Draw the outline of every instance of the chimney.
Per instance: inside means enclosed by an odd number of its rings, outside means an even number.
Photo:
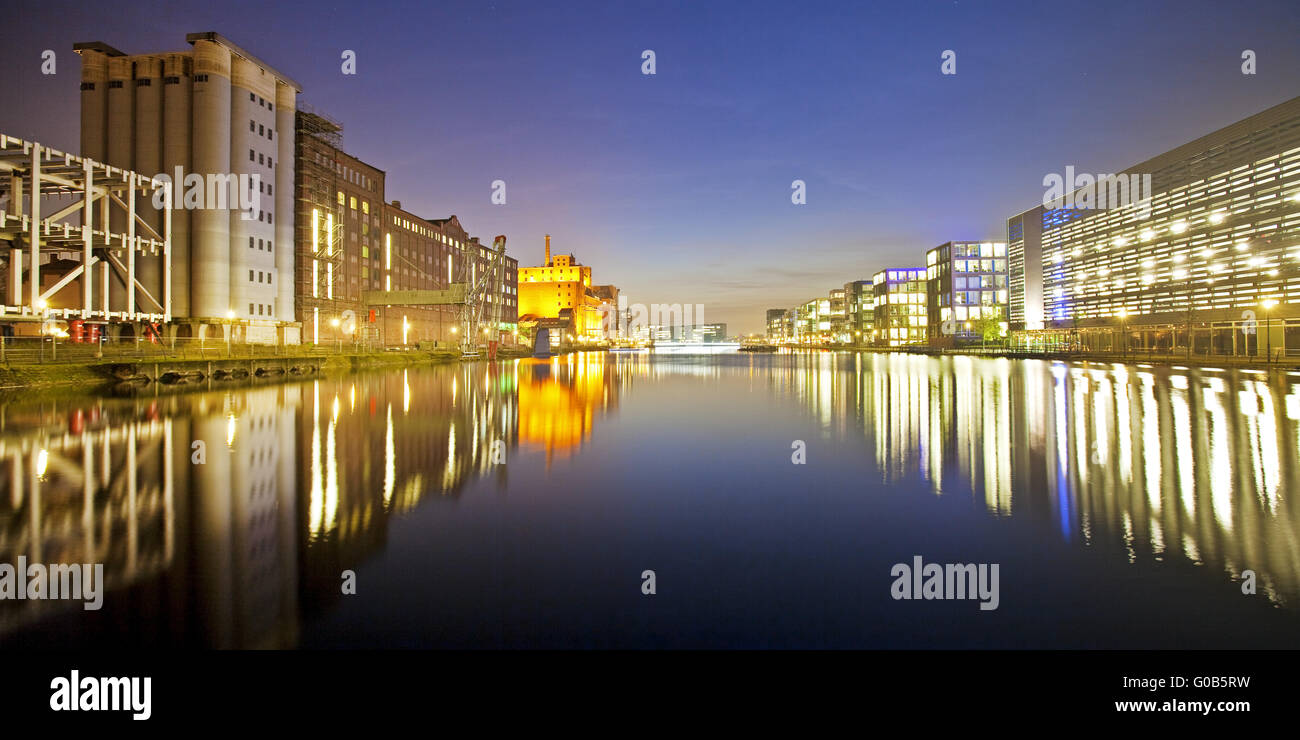
[[[550,236],[548,233],[545,237],[545,254],[544,267],[549,267],[551,263],[551,257]]]
[[[399,200],[393,200],[392,203],[392,207],[400,209],[401,207],[401,201]]]

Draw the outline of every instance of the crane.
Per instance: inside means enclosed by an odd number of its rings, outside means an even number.
[[[464,357],[477,357],[479,353],[480,331],[489,334],[500,331],[501,305],[501,291],[504,274],[505,235],[497,235],[490,250],[490,258],[481,274],[474,274],[470,266],[476,263],[472,255],[466,255],[462,248],[461,277],[467,288],[464,302],[460,305],[459,318],[462,333],[461,348]],[[495,356],[496,337],[489,341],[489,352]]]

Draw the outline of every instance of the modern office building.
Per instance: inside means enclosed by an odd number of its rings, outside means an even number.
[[[1067,341],[1095,349],[1182,350],[1251,355],[1269,348],[1300,348],[1300,102],[1299,96],[1123,171],[1130,175],[1150,175],[1150,197],[1096,208],[1077,206],[1047,209],[1040,205],[1008,220],[1011,314],[1014,341],[1030,346],[1058,345]]]
[[[830,343],[842,343],[848,341],[845,326],[846,320],[845,291],[843,287],[832,288],[829,294],[828,332]]]
[[[873,303],[876,344],[882,346],[897,347],[925,343],[927,331],[926,306],[926,270],[922,268],[890,268],[876,273],[873,277]]]
[[[928,342],[932,347],[951,348],[980,343],[986,335],[985,322],[996,321],[999,335],[1005,334],[1007,328],[1008,286],[1007,246],[1006,242],[985,242],[951,241],[927,251],[926,257]]]
[[[830,297],[818,297],[805,302],[793,309],[792,325],[794,330],[793,341],[802,344],[822,344],[830,341],[831,321]]]
[[[792,309],[775,308],[766,310],[766,336],[769,341],[780,342],[790,341],[792,337]]]
[[[600,313],[600,301],[593,290],[591,267],[579,264],[572,254],[552,256],[549,234],[545,241],[545,258],[542,266],[518,268],[519,296],[518,313],[519,319],[569,319],[569,333],[578,338],[601,339],[602,325]]]
[[[874,294],[872,280],[859,280],[844,284],[844,331],[852,344],[868,344],[872,342],[874,329]]]
[[[187,34],[192,50],[131,56],[99,41],[73,45],[81,60],[81,154],[87,158],[150,175],[161,174],[177,179],[171,226],[170,292],[173,323],[182,337],[214,334],[214,325],[231,325],[233,340],[262,343],[299,341],[293,297],[294,249],[294,126],[297,95],[302,88],[293,80],[218,33]],[[138,259],[135,273],[147,292],[161,295],[164,266],[160,255]],[[108,286],[111,306],[126,304],[126,284],[116,280]],[[147,207],[142,218],[155,229],[164,220],[161,209]],[[124,222],[126,214],[114,206],[109,218]]]

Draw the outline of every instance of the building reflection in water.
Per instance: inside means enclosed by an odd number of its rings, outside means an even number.
[[[615,375],[607,353],[582,353],[547,359],[523,359],[518,366],[518,398],[520,414],[519,440],[525,449],[533,448],[545,451],[548,470],[555,458],[569,458],[591,436],[596,415],[616,410],[619,388],[612,380]]]
[[[494,450],[538,449],[550,460],[575,453],[590,437],[599,413],[616,408],[620,389],[602,354],[533,361],[465,364],[426,369],[355,375],[302,383],[124,399],[0,400],[0,562],[104,563],[107,588],[102,612],[85,612],[80,601],[6,601],[0,604],[0,642],[54,646],[72,629],[89,643],[125,633],[142,644],[183,644],[221,648],[275,648],[296,646],[301,619],[327,608],[341,597],[341,572],[356,569],[385,547],[389,521],[430,499],[455,500],[469,482],[488,477],[504,490],[509,465],[494,464]]]
[[[106,591],[101,612],[84,612],[80,600],[0,602],[0,641],[25,627],[62,619],[74,622],[76,636],[92,642],[97,634],[118,634],[124,622],[132,639],[220,647],[280,647],[297,642],[294,438],[292,422],[300,393],[294,385],[226,393],[201,393],[124,401],[87,399],[0,403],[0,462],[5,489],[0,499],[0,562],[83,563],[103,563]],[[39,635],[34,642],[66,643],[69,634]]]
[[[1300,600],[1300,516],[1293,491],[1300,490],[1300,388],[1295,375],[1268,376],[1260,371],[1153,367],[1140,365],[1071,365],[1034,361],[886,354],[797,353],[775,367],[770,380],[777,394],[794,392],[823,424],[846,434],[856,425],[886,483],[920,474],[935,494],[968,489],[991,515],[1031,517],[1049,522],[1066,540],[1122,545],[1131,560],[1180,556],[1237,577],[1247,568],[1258,574],[1258,589],[1275,603],[1294,605]]]
[[[1277,603],[1294,604],[1300,595],[1300,518],[1293,493],[1300,482],[1300,385],[1295,377],[1224,371],[885,354],[784,353],[776,356],[675,357],[586,355],[363,374],[300,383],[133,398],[0,401],[0,562],[103,562],[108,586],[102,612],[84,612],[79,601],[6,601],[0,604],[0,643],[17,645],[122,644],[167,644],[227,648],[293,647],[301,625],[342,598],[340,573],[362,567],[386,547],[389,523],[420,505],[453,503],[477,480],[504,491],[509,466],[493,464],[494,449],[541,452],[547,464],[577,455],[633,385],[684,375],[711,381],[736,378],[778,402],[795,401],[857,464],[856,447],[885,482],[916,481],[937,496],[970,496],[993,516],[1029,518],[1072,542],[1119,547],[1131,560],[1185,558],[1234,575],[1249,567],[1258,574],[1260,592]]]

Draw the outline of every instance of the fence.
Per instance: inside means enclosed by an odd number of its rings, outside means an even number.
[[[144,338],[96,343],[75,343],[56,337],[0,337],[0,363],[11,366],[54,363],[85,364],[102,361],[177,360],[275,357],[310,357],[365,352],[380,349],[360,342],[339,342],[316,345],[262,345],[182,338],[157,342]]]

